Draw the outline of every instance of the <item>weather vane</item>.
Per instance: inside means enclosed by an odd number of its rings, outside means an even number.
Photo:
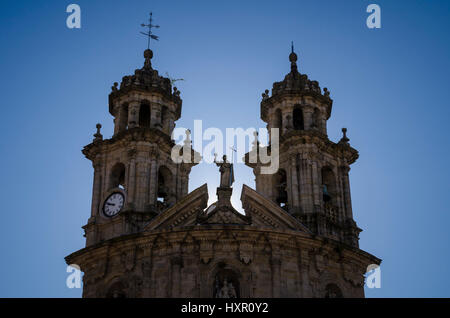
[[[167,79],[168,77],[171,83],[172,86],[175,82],[180,81],[186,81],[182,78],[177,78],[179,79],[173,78],[171,77],[167,71],[166,73]]]
[[[150,40],[152,39],[158,41],[159,39],[159,37],[158,36],[153,34],[152,32],[152,28],[158,28],[161,26],[152,24],[153,20],[152,19],[152,12],[150,12],[149,24],[141,24],[142,27],[148,27],[148,33],[144,32],[139,32],[142,34],[148,37],[148,50],[150,47]]]

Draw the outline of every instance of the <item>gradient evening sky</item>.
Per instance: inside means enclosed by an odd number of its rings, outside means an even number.
[[[347,127],[351,145],[360,151],[360,159],[352,166],[351,181],[354,216],[361,229],[360,247],[382,259],[382,289],[365,291],[368,297],[449,297],[448,275],[450,233],[449,184],[449,58],[450,3],[445,1],[93,1],[1,1],[0,3],[0,66],[1,108],[2,112],[0,164],[3,168],[1,189],[2,215],[0,234],[1,276],[0,297],[80,297],[81,289],[67,289],[65,282],[67,276],[64,256],[85,246],[81,226],[85,224],[90,213],[93,168],[81,153],[82,147],[91,142],[96,122],[102,123],[103,136],[109,139],[113,130],[112,118],[108,111],[108,96],[112,83],[142,67],[146,40],[139,33],[139,25],[147,19],[149,10],[153,11],[160,41],[153,45],[153,66],[163,75],[167,72],[173,77],[186,79],[178,84],[183,102],[182,118],[176,123],[178,127],[193,128],[194,119],[203,119],[203,127],[266,127],[259,117],[261,93],[289,72],[290,41],[294,41],[299,60],[299,70],[329,89],[334,100],[332,116],[328,122],[328,133],[331,140],[340,140],[342,127]],[[191,170],[190,191],[207,181],[212,202],[219,182],[219,171],[214,165],[201,164]],[[238,163],[235,169],[233,204],[240,209],[240,193],[243,182],[254,188],[254,177],[250,168]],[[71,3],[80,4],[82,12],[82,27],[78,31],[66,28],[66,6]],[[371,30],[366,27],[366,8],[369,3],[378,3],[382,10],[382,29]]]

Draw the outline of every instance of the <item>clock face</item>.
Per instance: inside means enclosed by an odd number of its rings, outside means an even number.
[[[106,200],[103,207],[103,212],[106,216],[110,217],[114,216],[119,213],[122,208],[124,204],[124,197],[122,193],[118,192],[111,194]]]

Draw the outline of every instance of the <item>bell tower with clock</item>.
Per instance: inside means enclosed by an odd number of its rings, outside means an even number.
[[[276,155],[276,132],[279,131],[279,170],[271,174],[262,174],[263,163],[246,158],[246,164],[253,169],[256,179],[256,190],[244,184],[241,191],[242,213],[235,210],[230,199],[234,177],[233,166],[224,157],[222,162],[215,161],[221,174],[217,201],[210,204],[207,182],[188,193],[188,182],[191,169],[202,158],[192,149],[188,130],[183,146],[176,146],[171,136],[176,122],[180,117],[182,103],[178,89],[173,87],[170,79],[160,76],[152,66],[153,51],[146,49],[144,66],[114,85],[109,96],[109,111],[114,119],[114,130],[110,138],[104,138],[99,123],[93,141],[81,151],[92,162],[94,169],[91,214],[85,227],[86,247],[72,253],[65,258],[67,264],[76,264],[83,273],[83,297],[150,297],[199,298],[340,297],[364,297],[364,275],[369,265],[379,265],[381,260],[359,248],[358,237],[360,230],[353,219],[348,172],[350,166],[358,157],[358,152],[350,146],[345,129],[342,139],[336,143],[328,139],[326,123],[331,114],[332,101],[328,89],[320,89],[319,84],[298,71],[296,53],[290,53],[291,70],[282,82],[274,82],[271,95],[266,91],[261,102],[261,119],[267,123],[270,132],[275,129],[266,150]],[[253,147],[251,151],[261,151],[262,147]],[[180,157],[172,158],[177,149]]]
[[[135,70],[134,75],[123,76],[121,84],[115,83],[109,96],[109,112],[114,118],[114,135],[109,139],[104,139],[100,131],[101,127],[99,123],[92,143],[84,147],[83,154],[93,163],[94,173],[91,214],[88,223],[84,227],[87,246],[121,235],[139,232],[144,224],[153,217],[173,205],[188,192],[188,179],[193,163],[175,163],[170,156],[174,143],[171,136],[176,120],[180,119],[182,103],[179,89],[172,87],[170,79],[160,76],[150,63],[154,53],[148,48],[144,53],[145,61],[143,68]]]

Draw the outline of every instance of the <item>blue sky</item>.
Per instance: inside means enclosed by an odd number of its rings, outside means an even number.
[[[66,288],[65,256],[85,245],[81,227],[89,218],[93,168],[79,150],[91,141],[97,121],[103,124],[103,136],[110,137],[113,131],[112,117],[108,113],[107,99],[112,83],[142,67],[146,41],[139,33],[139,25],[147,19],[149,10],[153,10],[161,40],[153,46],[153,65],[161,73],[186,79],[178,84],[183,102],[182,117],[176,125],[192,129],[194,119],[203,119],[203,127],[266,127],[259,117],[261,93],[289,72],[290,41],[294,41],[300,71],[329,89],[334,100],[332,118],[327,122],[330,140],[339,141],[342,127],[347,127],[351,145],[360,151],[360,159],[352,166],[351,181],[354,216],[361,229],[360,247],[382,259],[382,289],[365,291],[368,297],[449,297],[448,279],[450,210],[447,199],[450,157],[448,124],[450,117],[448,98],[450,3],[446,1],[92,1],[2,1],[0,5],[0,70],[2,123],[0,146],[4,181],[1,186],[2,216],[0,239],[2,281],[0,288],[0,297],[79,297],[82,291]],[[219,181],[217,166],[202,164],[191,170],[190,191],[207,181],[212,201]],[[244,165],[236,165],[233,202],[238,208],[242,183],[254,186],[253,172]],[[66,5],[78,3],[82,11],[82,27],[78,31],[66,28]],[[372,2],[381,6],[382,29],[371,30],[366,27],[366,8]]]

